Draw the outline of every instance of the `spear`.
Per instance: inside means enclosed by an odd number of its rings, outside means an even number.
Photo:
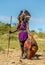
[[[9,32],[8,43],[8,49],[7,56],[9,54],[9,50],[10,44],[10,34]],[[12,19],[12,15],[10,18],[10,30],[11,32],[11,27]]]

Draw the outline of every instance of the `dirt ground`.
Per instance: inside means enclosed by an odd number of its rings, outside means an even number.
[[[10,49],[10,51],[7,57],[7,50],[6,50],[2,52],[0,52],[0,65],[45,65],[45,56],[44,52],[36,52],[38,53],[35,53],[39,55],[39,59],[38,60],[34,60],[33,58],[33,60],[25,59],[20,59],[21,51],[19,50],[15,51],[17,50],[14,50]]]

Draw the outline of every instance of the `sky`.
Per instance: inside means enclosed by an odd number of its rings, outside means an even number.
[[[0,21],[4,22],[5,23],[10,23],[10,18],[12,15],[12,22],[17,23],[18,22],[17,18],[21,10],[25,10],[24,9],[28,10],[31,15],[31,17],[29,21],[29,29],[32,30],[39,31],[39,29],[42,29],[43,32],[45,32],[45,0],[0,0]]]

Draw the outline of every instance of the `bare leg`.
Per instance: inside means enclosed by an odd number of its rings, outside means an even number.
[[[20,42],[21,48],[21,58],[25,59],[23,58],[25,58],[24,53],[24,42],[22,42],[21,44]]]

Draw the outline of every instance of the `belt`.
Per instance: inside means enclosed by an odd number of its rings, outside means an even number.
[[[18,32],[27,32],[27,30],[21,30]]]

